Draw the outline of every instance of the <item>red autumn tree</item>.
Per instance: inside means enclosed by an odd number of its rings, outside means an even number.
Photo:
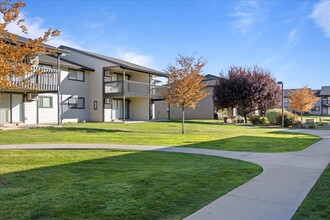
[[[24,24],[24,19],[19,19],[19,14],[21,9],[25,7],[25,3],[20,0],[11,4],[11,0],[0,0],[0,15],[2,16],[2,20],[0,24],[0,88],[13,88],[18,85],[13,85],[10,79],[13,76],[19,77],[28,72],[32,72],[33,63],[26,62],[29,57],[39,54],[44,53],[54,53],[54,51],[46,51],[46,48],[42,44],[47,41],[52,37],[59,36],[60,32],[56,28],[56,30],[49,29],[45,32],[43,36],[35,39],[29,39],[24,43],[19,42],[16,35],[9,33],[7,28],[9,24],[13,23],[20,27],[23,33],[28,33],[28,31]],[[36,70],[35,73],[39,73]]]
[[[237,108],[242,111],[245,119],[245,123],[247,123],[247,115],[256,110],[265,111],[270,108],[276,107],[280,101],[281,95],[280,89],[268,70],[263,69],[257,66],[251,67],[238,67],[232,66],[229,70],[227,74],[221,74],[214,89],[214,100],[216,105],[220,108]]]
[[[182,111],[182,134],[186,133],[184,129],[185,108],[189,107],[194,109],[200,100],[208,95],[205,90],[202,89],[208,85],[202,82],[205,77],[201,76],[202,70],[206,63],[206,61],[201,58],[196,59],[193,57],[186,57],[179,55],[179,58],[176,59],[176,66],[169,64],[166,70],[168,77],[169,84],[167,88],[162,90],[161,93],[167,103],[176,106],[181,107]]]

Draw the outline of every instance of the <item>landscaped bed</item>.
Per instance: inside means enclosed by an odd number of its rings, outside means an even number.
[[[59,128],[44,128],[7,131],[0,132],[0,144],[47,143],[86,143],[133,144],[144,145],[177,146],[225,150],[240,151],[269,152],[278,152],[297,151],[303,149],[319,140],[319,138],[311,135],[282,132],[277,129],[253,127],[251,126],[237,126],[225,124],[221,124],[217,121],[186,121],[186,135],[181,134],[181,121],[173,121],[171,122],[156,122],[134,123],[123,124],[119,123],[89,123],[65,124]]]
[[[150,219],[181,219],[254,177],[261,172],[261,168],[256,165],[240,161],[209,156],[180,154],[176,153],[124,151],[89,150],[2,150],[0,156],[0,213],[1,219]]]

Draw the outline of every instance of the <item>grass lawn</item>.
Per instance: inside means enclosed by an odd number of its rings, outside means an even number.
[[[325,122],[330,123],[330,116],[303,116],[303,120],[305,123],[306,119],[313,119],[316,121],[314,122],[319,122],[319,119],[322,118],[322,122]],[[300,116],[299,117],[300,119]]]
[[[18,150],[1,150],[0,155],[0,213],[1,219],[139,219],[181,219],[252,178],[261,172],[261,167],[250,163],[217,157],[197,155],[189,155],[174,153],[92,150],[28,150],[24,151]]]
[[[330,164],[323,173],[318,181],[306,198],[303,203],[294,216],[293,219],[319,219],[317,220],[324,219],[329,219],[330,213]]]
[[[152,122],[123,124],[117,123],[92,123],[64,124],[62,128],[44,128],[8,131],[4,131],[0,132],[0,144],[40,143],[101,143],[124,144],[152,145],[171,146],[178,146],[239,151],[272,152],[284,152],[301,150],[319,140],[318,137],[302,134],[297,134],[277,131],[277,129],[263,128],[248,126],[236,126],[225,124],[220,124],[216,121],[186,121],[186,134],[182,136],[180,120],[172,122]]]

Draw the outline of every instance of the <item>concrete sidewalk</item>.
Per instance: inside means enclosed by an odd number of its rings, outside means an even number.
[[[215,150],[194,148],[149,146],[133,145],[88,144],[58,144],[18,145],[0,145],[0,150],[3,149],[109,149],[132,150],[148,150],[164,152],[172,152],[208,155],[231,158],[251,162],[262,166],[263,170],[261,174],[206,206],[186,218],[188,220],[205,220],[212,219],[217,220],[224,219],[228,220],[233,219],[237,220],[241,219],[250,220],[254,219],[281,220],[290,219],[294,214],[317,180],[330,161],[330,131],[310,131],[311,134],[323,137],[321,141],[299,152],[281,153],[263,153],[241,152]],[[307,130],[301,130],[305,133],[309,133]],[[293,130],[296,132],[302,132],[299,130]]]

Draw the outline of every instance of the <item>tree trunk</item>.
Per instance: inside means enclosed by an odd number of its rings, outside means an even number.
[[[184,125],[184,117],[185,117],[184,113],[185,107],[182,107],[182,134],[185,134]]]
[[[248,114],[244,113],[244,118],[246,124],[247,122],[247,115]]]
[[[303,124],[303,111],[302,110],[300,111],[301,115],[301,121]]]

